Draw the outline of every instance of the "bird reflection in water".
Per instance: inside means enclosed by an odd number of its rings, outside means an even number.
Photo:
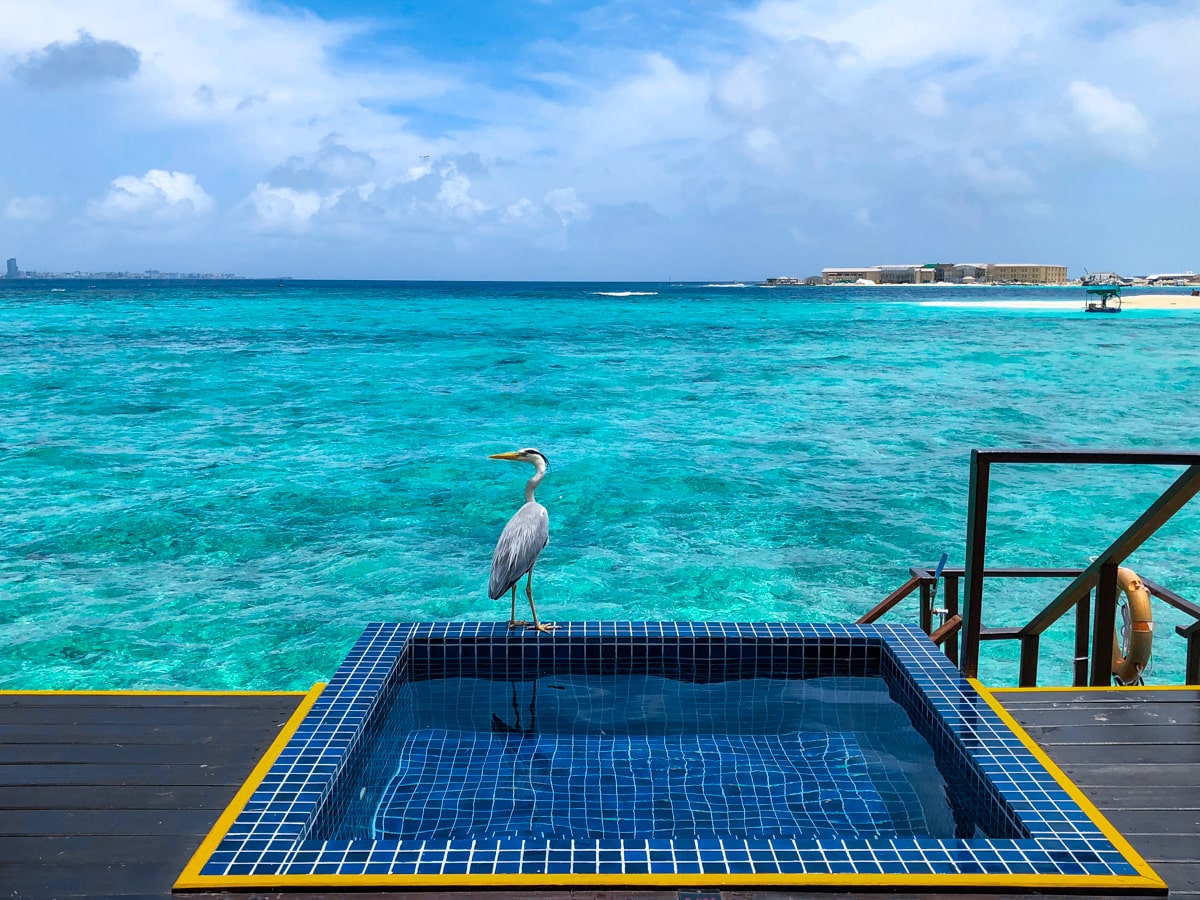
[[[518,682],[510,682],[511,692],[511,704],[514,717],[512,726],[496,713],[492,713],[491,724],[491,732],[498,734],[509,734],[532,735],[537,732],[537,714],[536,705],[537,699],[538,681],[534,678],[531,698],[528,708],[528,727],[524,727],[522,723],[522,713],[518,702],[517,687]]]

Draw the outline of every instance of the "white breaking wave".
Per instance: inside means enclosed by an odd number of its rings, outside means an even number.
[[[747,286],[745,283],[709,283],[701,286],[708,288],[743,288]]]
[[[616,297],[645,296],[656,296],[659,292],[646,292],[625,291],[621,292],[593,292],[594,295]]]

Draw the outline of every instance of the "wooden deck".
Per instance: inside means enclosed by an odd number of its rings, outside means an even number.
[[[188,859],[301,699],[302,695],[0,694],[0,898],[165,898]],[[1068,691],[999,693],[1002,702],[1168,882],[1172,897],[1200,897],[1200,691]],[[488,892],[488,900],[514,900],[533,896],[597,900],[673,900],[684,895],[672,889],[652,891]],[[722,900],[783,900],[788,897],[843,898],[847,895],[724,890]],[[442,900],[479,894],[411,892],[404,896]],[[324,894],[305,895],[365,900],[397,894]],[[262,893],[222,895],[235,898],[286,896]],[[916,895],[888,894],[899,900]]]
[[[303,695],[0,694],[0,897],[37,898],[101,897],[163,898],[198,845],[297,706]]]
[[[995,693],[1007,709],[1169,885],[1172,897],[1200,897],[1200,690],[1121,690],[1016,691]]]

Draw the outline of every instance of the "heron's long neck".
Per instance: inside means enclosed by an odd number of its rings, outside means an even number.
[[[546,468],[545,463],[538,458],[534,463],[536,470],[535,474],[528,480],[525,491],[525,499],[526,503],[534,502],[534,492],[546,474]]]

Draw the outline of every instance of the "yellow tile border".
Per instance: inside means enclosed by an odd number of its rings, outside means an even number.
[[[992,694],[990,690],[975,679],[967,679],[985,701],[1092,821],[1109,840],[1141,874],[1141,878],[1165,892],[1167,885],[1124,837],[1025,730],[1012,715]]]
[[[281,753],[297,730],[325,687],[325,683],[315,683],[280,730],[277,736],[195,852],[174,885],[174,889],[185,889],[197,887],[196,882],[201,882],[200,886],[211,882],[211,876],[206,880],[200,871]]]
[[[1003,889],[1026,892],[1062,889],[1076,893],[1114,891],[1145,894],[1167,894],[1167,888],[1162,879],[1132,876],[995,874],[991,875],[802,873],[793,874],[639,873],[629,874],[362,875],[198,876],[189,882],[177,881],[174,891],[269,889],[417,888],[424,887],[445,890],[476,887],[541,889],[622,888],[677,888],[681,890],[703,890],[709,888],[797,888],[805,891],[817,888],[861,888],[874,891],[883,888],[902,888],[938,891],[954,888]]]
[[[978,681],[971,679],[972,686],[1137,871],[1139,875],[936,874],[900,873],[768,873],[731,874],[699,873],[424,875],[363,874],[359,875],[200,875],[205,864],[319,696],[324,684],[314,685],[192,857],[172,888],[177,891],[230,890],[265,888],[368,888],[427,887],[445,889],[478,887],[571,888],[655,887],[678,888],[794,887],[803,888],[982,888],[1038,891],[1056,889],[1158,893],[1167,894],[1166,884],[988,691]]]
[[[1149,691],[1200,691],[1200,684],[1115,684],[1107,685],[1101,684],[1096,686],[1086,685],[1081,688],[1073,688],[1069,685],[1057,689],[1050,685],[1040,686],[1036,688],[991,688],[985,689],[994,694],[1052,694],[1084,694],[1084,692],[1095,692],[1106,691],[1110,692]]]
[[[306,695],[308,691],[237,691],[233,690],[191,691],[108,690],[94,690],[72,691],[48,690],[27,691],[17,690],[0,690],[0,697],[17,697],[21,696],[40,697],[301,697]]]

